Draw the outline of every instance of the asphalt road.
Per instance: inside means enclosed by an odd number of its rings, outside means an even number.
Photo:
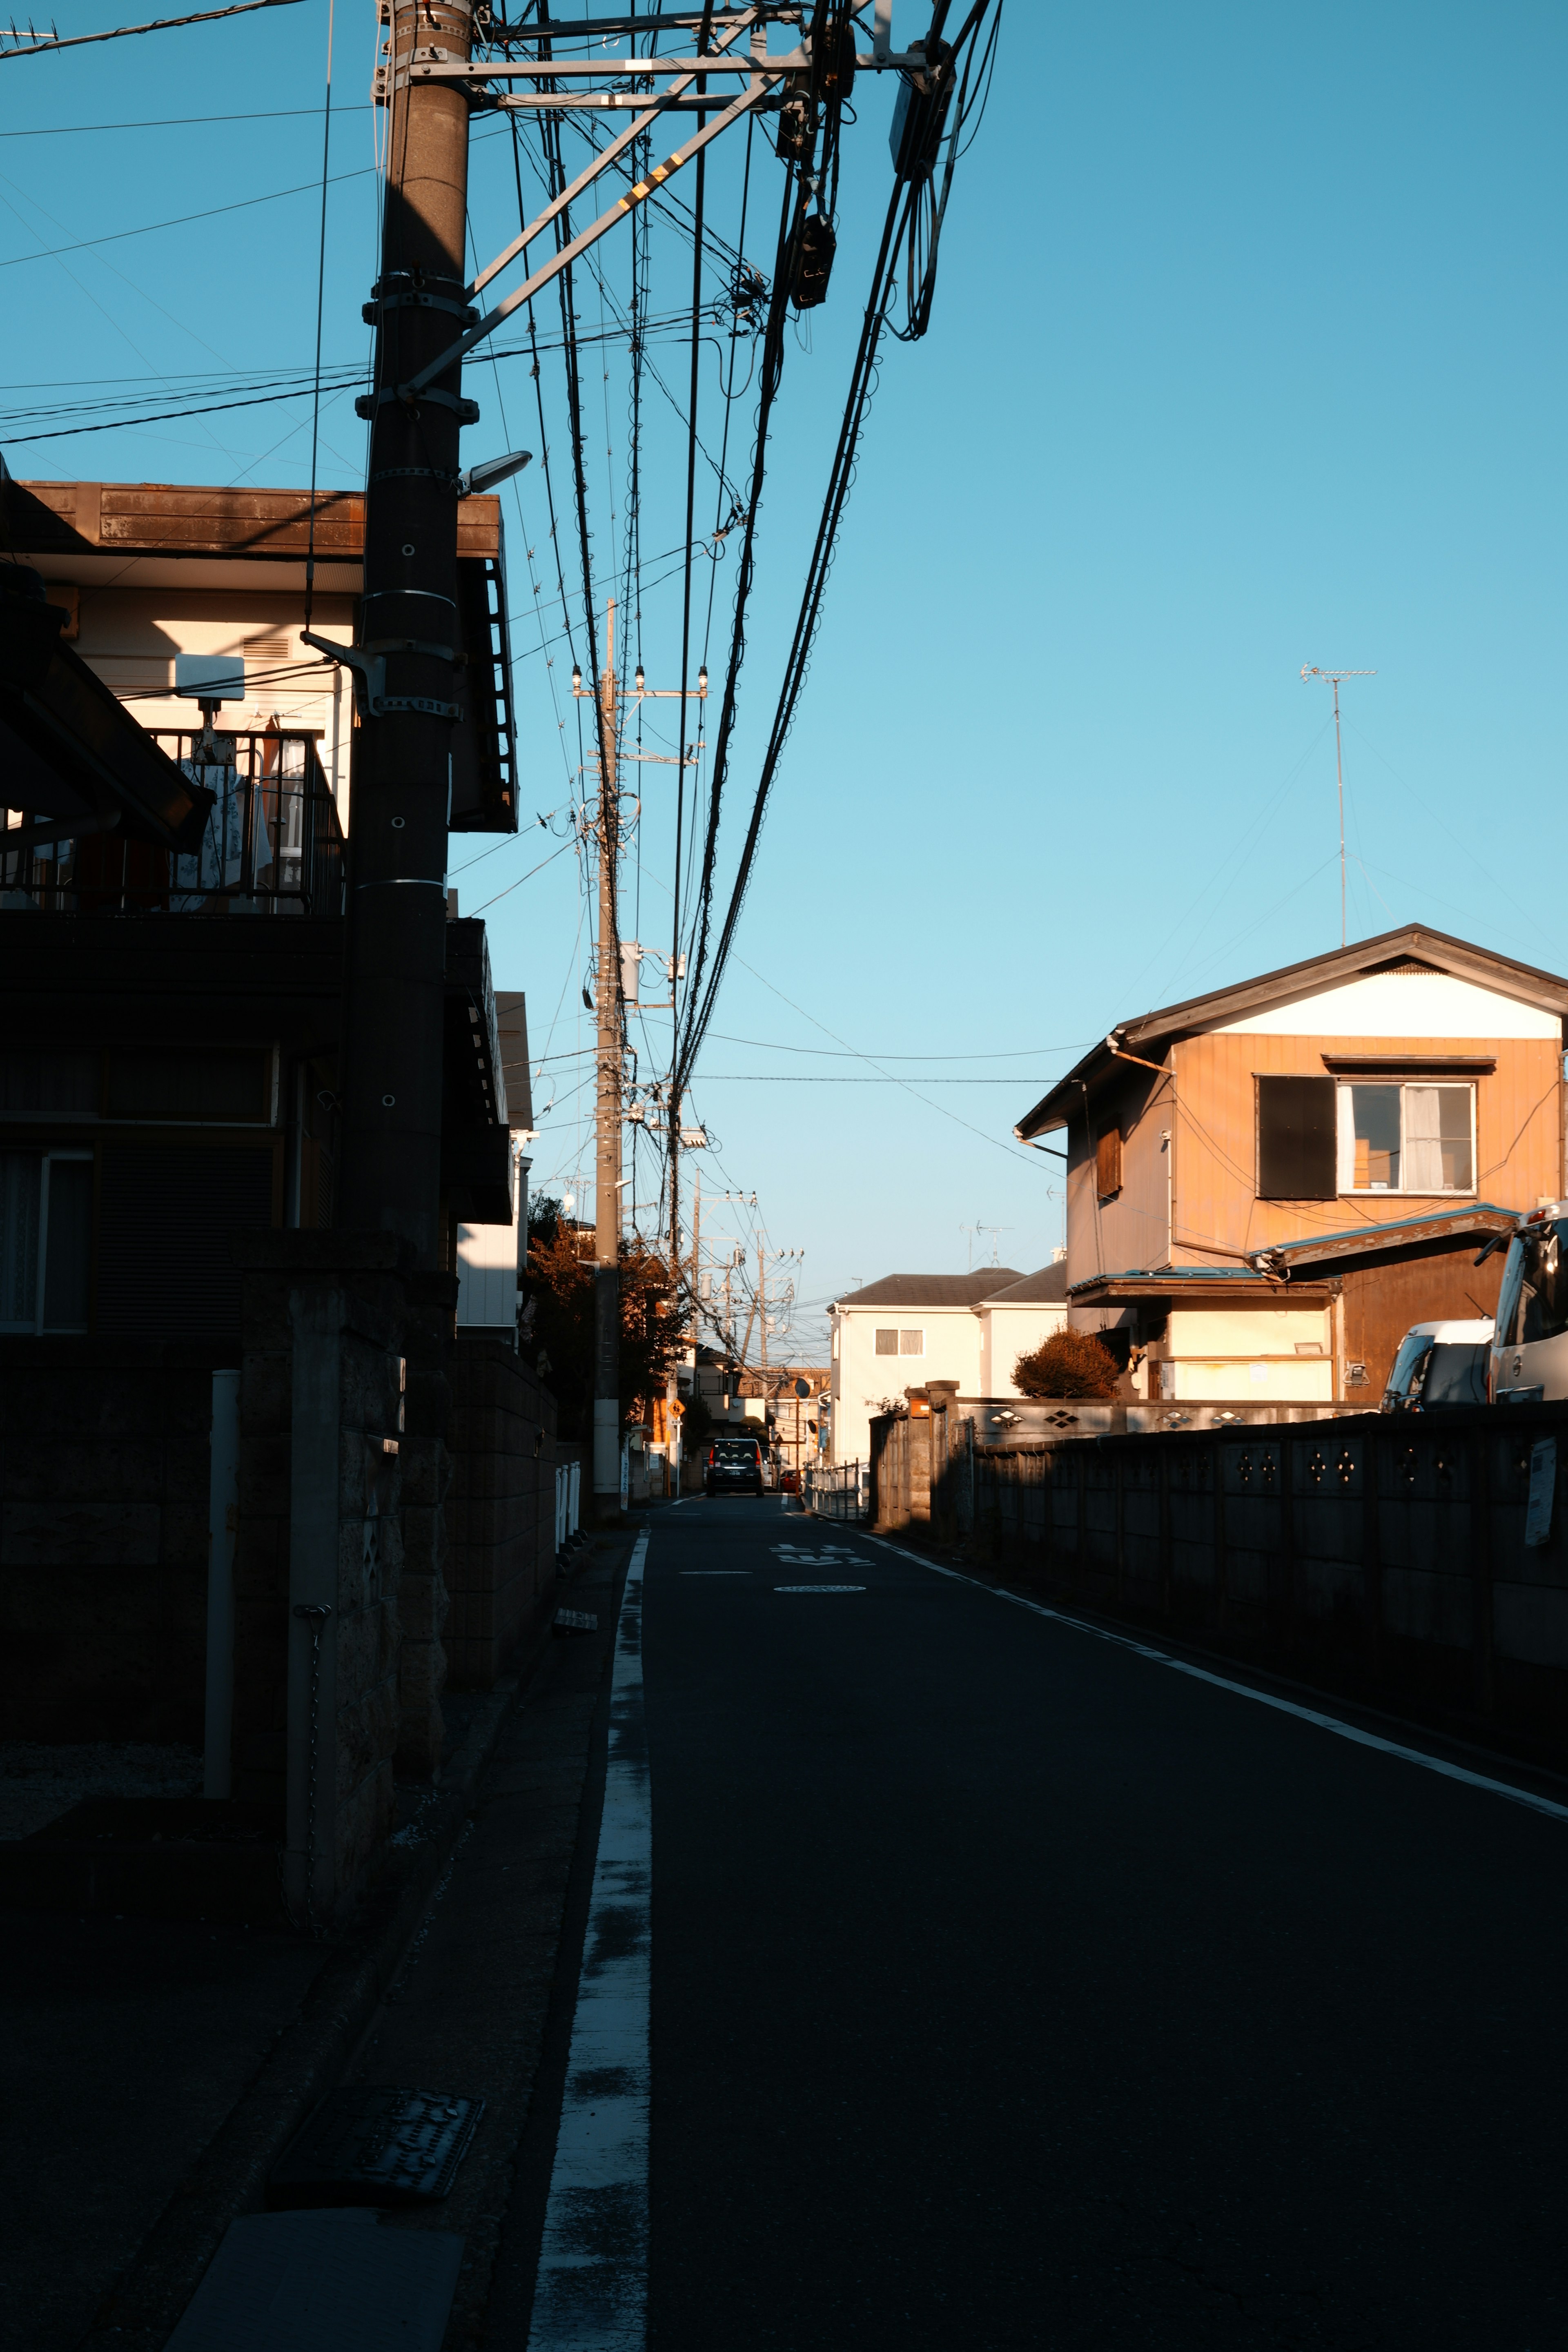
[[[1552,2352],[1568,2339],[1568,1825],[1358,1746],[941,1575],[860,1536],[789,1513],[775,1497],[687,1503],[656,1517],[647,1564],[642,1644],[653,1807],[649,2336],[656,2352],[912,2352],[1121,2346]]]

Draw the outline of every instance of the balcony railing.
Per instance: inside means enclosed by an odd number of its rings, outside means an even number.
[[[200,848],[191,855],[175,855],[110,832],[5,854],[0,831],[0,903],[28,903],[51,912],[341,914],[343,907],[344,843],[334,800],[310,735],[273,730],[206,736],[195,730],[153,730],[154,738],[192,780],[216,795]]]

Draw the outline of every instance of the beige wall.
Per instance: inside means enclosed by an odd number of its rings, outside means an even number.
[[[1365,1224],[1391,1223],[1475,1197],[1514,1210],[1563,1195],[1562,1053],[1554,1039],[1407,1034],[1376,1039],[1374,1050],[1385,1054],[1496,1057],[1496,1072],[1476,1076],[1477,1185],[1473,1196],[1345,1193],[1335,1199],[1302,1202],[1260,1201],[1256,1197],[1256,1076],[1266,1075],[1326,1076],[1322,1056],[1369,1052],[1368,1040],[1353,1035],[1228,1034],[1187,1038],[1173,1048],[1176,1082],[1173,1258],[1176,1263],[1211,1263],[1217,1254],[1248,1252],[1277,1243]]]
[[[246,703],[222,706],[218,725],[237,731],[263,729],[275,715],[280,727],[321,730],[320,751],[346,831],[348,814],[348,754],[353,707],[341,667],[324,667],[311,649],[300,644],[301,605],[299,593],[86,585],[79,590],[78,652],[149,730],[200,728],[199,707],[173,694],[176,654],[243,655],[249,690]],[[353,641],[355,599],[343,594],[317,594],[312,625],[324,635]]]

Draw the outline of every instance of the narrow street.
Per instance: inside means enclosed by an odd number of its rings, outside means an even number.
[[[983,1590],[768,1498],[689,1502],[655,1516],[646,1554],[642,1641],[653,1824],[647,2338],[668,2352],[866,2347],[1393,2347],[1542,2352],[1563,2338],[1565,1822],[1349,1739]]]

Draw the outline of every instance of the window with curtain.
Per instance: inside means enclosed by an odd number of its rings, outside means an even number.
[[[1425,1195],[1472,1192],[1475,1189],[1474,1086],[1467,1083],[1430,1084],[1357,1082],[1340,1085],[1338,1129],[1339,1188],[1342,1192],[1384,1192]]]

